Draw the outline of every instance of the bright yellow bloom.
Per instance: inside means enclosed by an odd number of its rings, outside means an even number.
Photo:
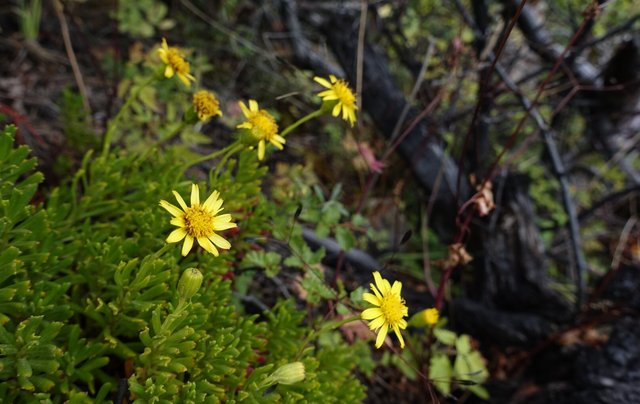
[[[393,329],[400,342],[401,348],[404,348],[405,344],[399,329],[406,329],[408,323],[402,318],[408,316],[408,309],[401,295],[402,284],[398,281],[394,282],[393,286],[376,271],[373,274],[375,280],[375,284],[369,284],[373,293],[363,293],[363,299],[377,307],[365,309],[361,314],[361,318],[365,320],[370,320],[369,327],[374,332],[379,329],[376,341],[376,348],[380,348],[384,342],[389,329]]]
[[[201,90],[196,92],[193,96],[193,107],[196,112],[198,116],[199,120],[203,122],[216,115],[222,115],[219,106],[219,102],[213,93],[205,90]]]
[[[342,111],[342,119],[349,122],[352,127],[356,120],[355,112],[358,108],[356,104],[356,97],[345,81],[341,79],[337,79],[334,75],[329,75],[329,81],[320,77],[314,77],[314,80],[328,89],[317,94],[326,102],[337,101],[332,111],[332,115],[337,118]]]
[[[217,232],[237,227],[236,223],[232,222],[231,214],[216,215],[221,211],[223,202],[218,191],[214,191],[202,205],[200,202],[199,189],[196,184],[192,184],[190,206],[188,207],[182,197],[176,191],[172,191],[181,208],[175,206],[164,200],[159,201],[161,206],[174,216],[171,220],[170,224],[180,227],[171,233],[166,240],[169,243],[175,243],[184,239],[181,255],[186,256],[192,248],[195,238],[202,248],[216,256],[220,255],[217,248],[228,249],[232,246],[228,241],[216,233]]]
[[[239,104],[246,119],[246,121],[236,127],[249,130],[254,139],[258,141],[258,157],[260,161],[264,158],[265,152],[266,142],[269,142],[282,151],[285,139],[278,134],[278,126],[273,116],[263,109],[259,109],[258,103],[254,100],[249,100],[249,108],[241,101]]]
[[[427,324],[431,326],[435,325],[438,321],[439,317],[439,313],[437,309],[435,308],[430,308],[423,311],[424,320]]]
[[[190,87],[190,81],[195,81],[195,77],[190,74],[190,66],[181,53],[177,48],[168,46],[166,41],[163,37],[162,47],[157,51],[162,61],[166,66],[164,74],[166,78],[171,78],[175,73],[181,81],[188,87]]]

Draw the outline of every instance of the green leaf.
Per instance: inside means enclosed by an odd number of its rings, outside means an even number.
[[[455,343],[456,347],[456,350],[458,354],[467,354],[472,351],[470,350],[472,349],[471,344],[470,336],[462,334],[464,335],[459,336],[456,341]]]
[[[347,251],[353,248],[356,244],[356,238],[352,232],[352,231],[344,227],[338,227],[336,230],[336,239],[338,243],[343,251]]]
[[[256,267],[265,269],[267,277],[273,277],[279,274],[282,257],[277,253],[271,251],[267,252],[261,250],[259,251],[251,251],[246,254],[240,265],[241,268],[249,268]]]
[[[434,334],[434,335],[438,341],[446,345],[453,346],[455,345],[457,340],[457,335],[453,332],[445,329],[439,328],[437,328],[433,330]]]
[[[434,353],[430,361],[429,374],[429,378],[433,383],[438,391],[440,391],[443,395],[448,396],[451,391],[451,387],[453,372],[449,358],[444,354],[438,353]]]

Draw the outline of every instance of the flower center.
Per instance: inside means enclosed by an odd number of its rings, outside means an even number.
[[[278,126],[274,118],[267,112],[263,110],[258,110],[260,111],[255,112],[248,117],[248,121],[252,124],[251,132],[257,139],[269,141],[276,135],[278,130]]]
[[[405,312],[406,307],[402,298],[394,294],[388,294],[390,295],[383,296],[380,308],[385,318],[390,325],[394,325],[398,323],[402,318]]]
[[[185,210],[184,219],[186,232],[193,237],[207,237],[213,233],[213,222],[214,216],[208,211],[198,205],[186,208]]]
[[[333,90],[335,94],[342,103],[348,106],[354,106],[356,101],[355,97],[347,85],[343,80],[339,80],[333,84]]]
[[[166,52],[168,63],[173,69],[176,73],[183,74],[189,74],[190,67],[189,63],[185,61],[176,48],[171,47]]]
[[[195,93],[193,99],[193,104],[194,108],[198,114],[202,117],[209,117],[215,115],[219,113],[219,103],[212,94],[206,91],[200,91]]]

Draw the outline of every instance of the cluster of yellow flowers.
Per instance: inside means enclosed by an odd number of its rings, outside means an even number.
[[[186,256],[192,248],[195,240],[208,252],[218,256],[218,249],[230,249],[230,243],[217,233],[224,230],[237,227],[229,214],[217,215],[223,210],[219,192],[214,190],[205,202],[201,205],[198,185],[192,184],[190,207],[177,192],[173,191],[180,208],[164,200],[160,201],[160,205],[168,211],[173,217],[171,224],[179,227],[167,237],[167,243],[174,243],[184,240],[182,255]],[[246,121],[237,125],[237,128],[245,130],[251,143],[250,147],[257,146],[257,153],[259,161],[264,158],[268,142],[282,151],[286,140],[280,133],[278,125],[274,117],[268,111],[259,108],[257,101],[250,99],[247,106],[243,101],[238,102]],[[323,100],[323,108],[331,108],[333,116],[338,116],[341,112],[343,118],[353,126],[355,121],[356,99],[346,82],[331,75],[329,81],[318,77],[314,79],[327,89],[318,94]],[[165,38],[157,52],[164,65],[163,76],[170,79],[175,75],[188,88],[196,79],[190,72],[190,64],[185,59],[184,53],[176,47],[170,47]],[[200,90],[194,93],[192,102],[193,116],[202,122],[206,121],[217,115],[222,116],[219,101],[213,92]]]
[[[259,108],[257,101],[249,99],[249,106],[240,100],[239,104],[246,120],[237,126],[237,128],[246,130],[251,140],[251,147],[256,146],[259,160],[264,159],[267,142],[271,144],[281,151],[286,143],[284,138],[279,132],[279,128],[274,117],[268,111]],[[356,120],[356,97],[345,81],[330,74],[329,80],[315,76],[314,80],[326,88],[317,95],[323,100],[323,110],[331,110],[332,116],[337,117],[341,114],[343,119],[353,126]],[[175,75],[185,86],[190,87],[195,78],[190,72],[190,64],[185,59],[184,55],[178,48],[169,46],[164,38],[158,51],[158,55],[164,64],[164,77],[171,78]],[[214,93],[204,90],[199,90],[193,96],[193,109],[199,120],[203,122],[217,115],[222,115],[219,102]]]
[[[173,216],[170,223],[178,228],[170,233],[166,241],[171,244],[183,241],[182,253],[184,257],[191,251],[195,240],[206,252],[219,256],[219,249],[226,250],[231,248],[231,243],[218,233],[237,227],[229,213],[221,214],[223,202],[218,191],[214,190],[204,202],[200,203],[200,193],[198,185],[192,183],[189,207],[178,192],[173,191],[179,207],[162,199],[159,204]],[[377,334],[375,345],[379,349],[383,344],[389,331],[392,329],[404,349],[405,343],[400,331],[407,328],[408,307],[401,295],[402,283],[396,280],[392,285],[377,272],[373,272],[375,284],[370,284],[372,293],[363,293],[363,299],[374,306],[363,311],[360,317],[369,321],[369,328]],[[238,103],[246,121],[237,125],[237,129],[243,129],[253,143],[251,147],[257,146],[257,155],[259,160],[264,159],[267,143],[282,151],[286,142],[273,115],[264,109],[260,108],[256,100],[250,99],[247,106],[242,100]],[[325,88],[317,94],[324,101],[321,109],[316,112],[330,111],[333,116],[340,117],[354,127],[356,120],[356,97],[345,81],[330,74],[329,79],[314,76],[314,80]],[[158,53],[165,66],[164,77],[169,78],[176,76],[189,88],[195,79],[190,73],[190,66],[179,49],[169,46],[164,38]],[[205,90],[199,90],[193,94],[193,111],[199,120],[203,122],[217,115],[221,117],[220,103],[214,94]],[[423,312],[426,324],[433,325],[438,321],[438,310],[428,309]],[[312,117],[308,116],[297,122],[294,127]],[[299,372],[304,378],[304,372],[297,371],[296,376]]]

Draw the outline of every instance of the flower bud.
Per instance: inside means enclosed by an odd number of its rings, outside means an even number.
[[[203,275],[198,269],[194,268],[189,268],[183,272],[178,284],[178,292],[181,298],[187,300],[192,298],[196,293],[199,289],[203,281]]]
[[[294,362],[281,366],[273,373],[268,378],[277,383],[285,385],[290,385],[298,382],[304,380],[305,376],[305,368],[303,362]]]
[[[437,309],[435,308],[432,308],[424,310],[424,319],[427,325],[433,326],[434,325],[438,322],[439,317],[439,313]]]

